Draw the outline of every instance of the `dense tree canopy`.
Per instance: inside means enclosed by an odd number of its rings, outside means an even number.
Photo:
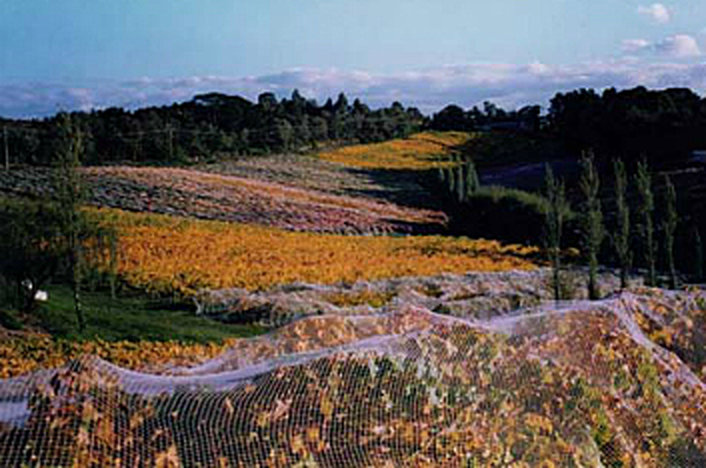
[[[221,154],[258,154],[306,149],[330,142],[374,142],[401,137],[422,129],[446,131],[510,131],[536,134],[561,142],[569,155],[579,156],[583,150],[593,149],[600,164],[616,158],[635,161],[645,158],[652,164],[683,159],[696,149],[706,149],[706,101],[690,90],[677,88],[656,91],[639,87],[620,91],[610,88],[600,93],[589,88],[556,94],[544,116],[539,105],[529,105],[516,110],[506,110],[490,102],[466,110],[452,103],[427,119],[418,109],[395,102],[390,107],[373,110],[356,98],[352,104],[343,93],[321,105],[295,90],[289,99],[279,99],[272,93],[262,93],[255,103],[241,97],[215,93],[197,95],[190,101],[169,106],[145,108],[133,111],[117,108],[72,114],[84,136],[86,148],[86,164],[99,164],[120,161],[177,163],[195,159],[213,158]],[[57,116],[41,120],[0,120],[0,125],[6,127],[12,162],[32,164],[50,164],[59,133]]]
[[[448,105],[433,116],[429,124],[430,129],[441,131],[467,131],[490,130],[514,130],[535,132],[540,129],[541,117],[541,107],[537,105],[525,106],[518,110],[507,111],[490,102],[485,102],[482,110],[475,106],[467,111],[454,104]]]
[[[592,147],[598,156],[604,158],[617,157],[630,160],[638,160],[645,156],[648,160],[661,162],[686,158],[693,150],[706,147],[706,101],[690,90],[677,88],[655,91],[639,87],[619,92],[612,87],[600,94],[593,90],[583,89],[564,94],[559,93],[552,100],[548,115],[550,128],[566,145],[568,149],[578,151]]]
[[[305,99],[296,89],[290,99],[278,100],[273,93],[260,94],[256,104],[241,97],[215,93],[198,95],[188,102],[162,107],[152,107],[131,111],[120,108],[111,108],[88,113],[78,112],[71,115],[84,135],[86,150],[85,163],[98,164],[118,161],[149,162],[182,162],[188,159],[210,157],[219,153],[262,153],[300,149],[331,141],[375,142],[404,136],[423,127],[425,117],[416,108],[404,108],[400,103],[393,103],[391,107],[372,110],[357,99],[351,106],[343,93],[334,102],[329,99],[322,107],[314,101]],[[8,129],[9,145],[13,161],[32,164],[51,164],[54,153],[53,149],[59,136],[59,121],[56,116],[48,119],[25,121],[0,121]]]

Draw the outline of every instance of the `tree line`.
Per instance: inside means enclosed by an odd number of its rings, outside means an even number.
[[[342,92],[335,101],[329,99],[321,106],[314,100],[304,98],[296,89],[289,99],[279,99],[272,93],[262,93],[255,103],[241,97],[215,93],[198,95],[188,102],[159,107],[150,107],[132,111],[116,107],[88,112],[73,112],[70,117],[82,134],[85,148],[84,163],[94,165],[121,161],[177,163],[216,158],[220,154],[257,154],[292,151],[329,143],[374,142],[403,137],[421,129],[425,124],[425,118],[419,110],[413,107],[406,108],[397,102],[388,107],[373,110],[357,99],[351,104]],[[55,156],[54,147],[61,138],[62,117],[58,116],[37,120],[0,120],[0,125],[7,134],[4,138],[14,164],[51,165]]]
[[[74,112],[72,117],[84,135],[87,165],[120,161],[177,163],[214,158],[221,154],[258,154],[308,149],[320,144],[356,142],[368,143],[403,137],[420,130],[459,131],[514,131],[546,136],[561,141],[568,154],[577,154],[592,147],[604,162],[616,158],[637,162],[643,158],[655,166],[687,158],[694,149],[706,149],[706,100],[689,89],[677,88],[654,90],[637,87],[620,91],[610,88],[600,92],[588,88],[555,95],[544,115],[539,105],[529,105],[516,110],[506,110],[490,102],[466,110],[453,103],[427,118],[417,108],[404,106],[397,101],[388,107],[373,110],[358,99],[351,104],[342,92],[336,100],[328,99],[322,104],[303,97],[296,89],[289,98],[279,99],[272,93],[262,93],[254,103],[242,97],[216,93],[200,94],[187,102],[132,111],[116,107],[88,112]],[[53,154],[52,148],[61,134],[58,116],[43,119],[25,120],[0,119],[3,143],[7,145],[13,163],[50,164]]]

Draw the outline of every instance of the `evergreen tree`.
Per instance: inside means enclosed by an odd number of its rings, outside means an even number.
[[[625,289],[628,284],[628,274],[632,265],[632,251],[630,247],[630,208],[627,201],[628,179],[627,173],[625,169],[625,165],[622,160],[617,159],[613,161],[613,170],[615,177],[615,199],[617,218],[613,242],[620,266],[620,288]]]
[[[311,137],[314,143],[323,142],[328,139],[328,126],[327,122],[324,118],[316,116],[312,119],[310,127],[311,131]]]
[[[656,274],[656,252],[657,248],[654,236],[654,199],[652,191],[652,181],[647,162],[643,160],[638,163],[636,178],[636,184],[639,196],[639,200],[638,213],[640,221],[639,226],[639,231],[642,243],[643,255],[645,265],[648,270],[647,284],[651,286],[656,286],[657,281]]]
[[[547,204],[545,214],[545,244],[552,267],[553,273],[552,286],[554,293],[555,300],[559,301],[562,297],[561,290],[561,253],[563,230],[565,219],[569,210],[569,205],[566,199],[564,183],[556,178],[551,168],[548,164],[545,167],[545,193],[547,200]]]
[[[674,257],[674,250],[675,234],[678,223],[678,215],[676,205],[676,191],[668,175],[665,175],[665,208],[663,224],[665,254],[670,277],[670,286],[673,290],[677,288],[677,276]]]

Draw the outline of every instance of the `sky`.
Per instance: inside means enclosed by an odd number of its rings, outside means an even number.
[[[242,95],[251,99],[268,90],[287,97],[296,88],[305,96],[322,100],[342,91],[378,107],[397,100],[431,113],[452,102],[467,107],[489,99],[508,108],[536,102],[545,105],[554,93],[582,87],[606,88],[687,86],[706,94],[706,6],[702,0],[675,0],[663,3],[634,0],[337,0],[0,0],[0,117],[40,117],[62,110],[87,110],[112,106],[136,107],[187,100],[199,93],[215,91]]]

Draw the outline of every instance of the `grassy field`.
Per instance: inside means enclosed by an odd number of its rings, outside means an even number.
[[[437,236],[350,236],[292,232],[252,225],[194,220],[167,216],[139,214],[104,209],[93,212],[104,222],[117,228],[119,232],[120,255],[118,271],[121,278],[133,287],[157,293],[188,296],[203,288],[241,288],[257,290],[300,281],[327,284],[396,277],[477,271],[500,271],[535,268],[531,257],[537,253],[536,249],[512,245],[504,246],[495,241]]]
[[[77,328],[71,291],[67,286],[49,286],[50,301],[39,308],[35,315],[40,327],[55,337],[69,340],[142,341],[178,341],[198,343],[205,343],[222,340],[228,338],[250,336],[261,332],[261,328],[255,325],[227,325],[194,315],[194,306],[188,303],[172,304],[166,300],[152,299],[143,294],[132,292],[121,292],[115,300],[106,292],[87,292],[82,296],[87,320],[86,330],[81,334]]]
[[[216,356],[235,344],[237,339],[264,333],[265,329],[256,324],[244,325],[225,324],[194,315],[193,308],[185,304],[175,306],[166,301],[154,299],[136,292],[123,292],[114,300],[105,292],[84,292],[83,303],[87,324],[85,332],[79,332],[70,289],[66,286],[52,285],[47,288],[51,300],[41,305],[30,317],[19,317],[17,313],[5,310],[0,313],[6,321],[18,325],[24,324],[24,330],[15,331],[4,336],[0,333],[0,378],[23,374],[41,368],[54,368],[83,355],[95,355],[125,367],[137,369],[169,363],[176,365],[189,365]]]

